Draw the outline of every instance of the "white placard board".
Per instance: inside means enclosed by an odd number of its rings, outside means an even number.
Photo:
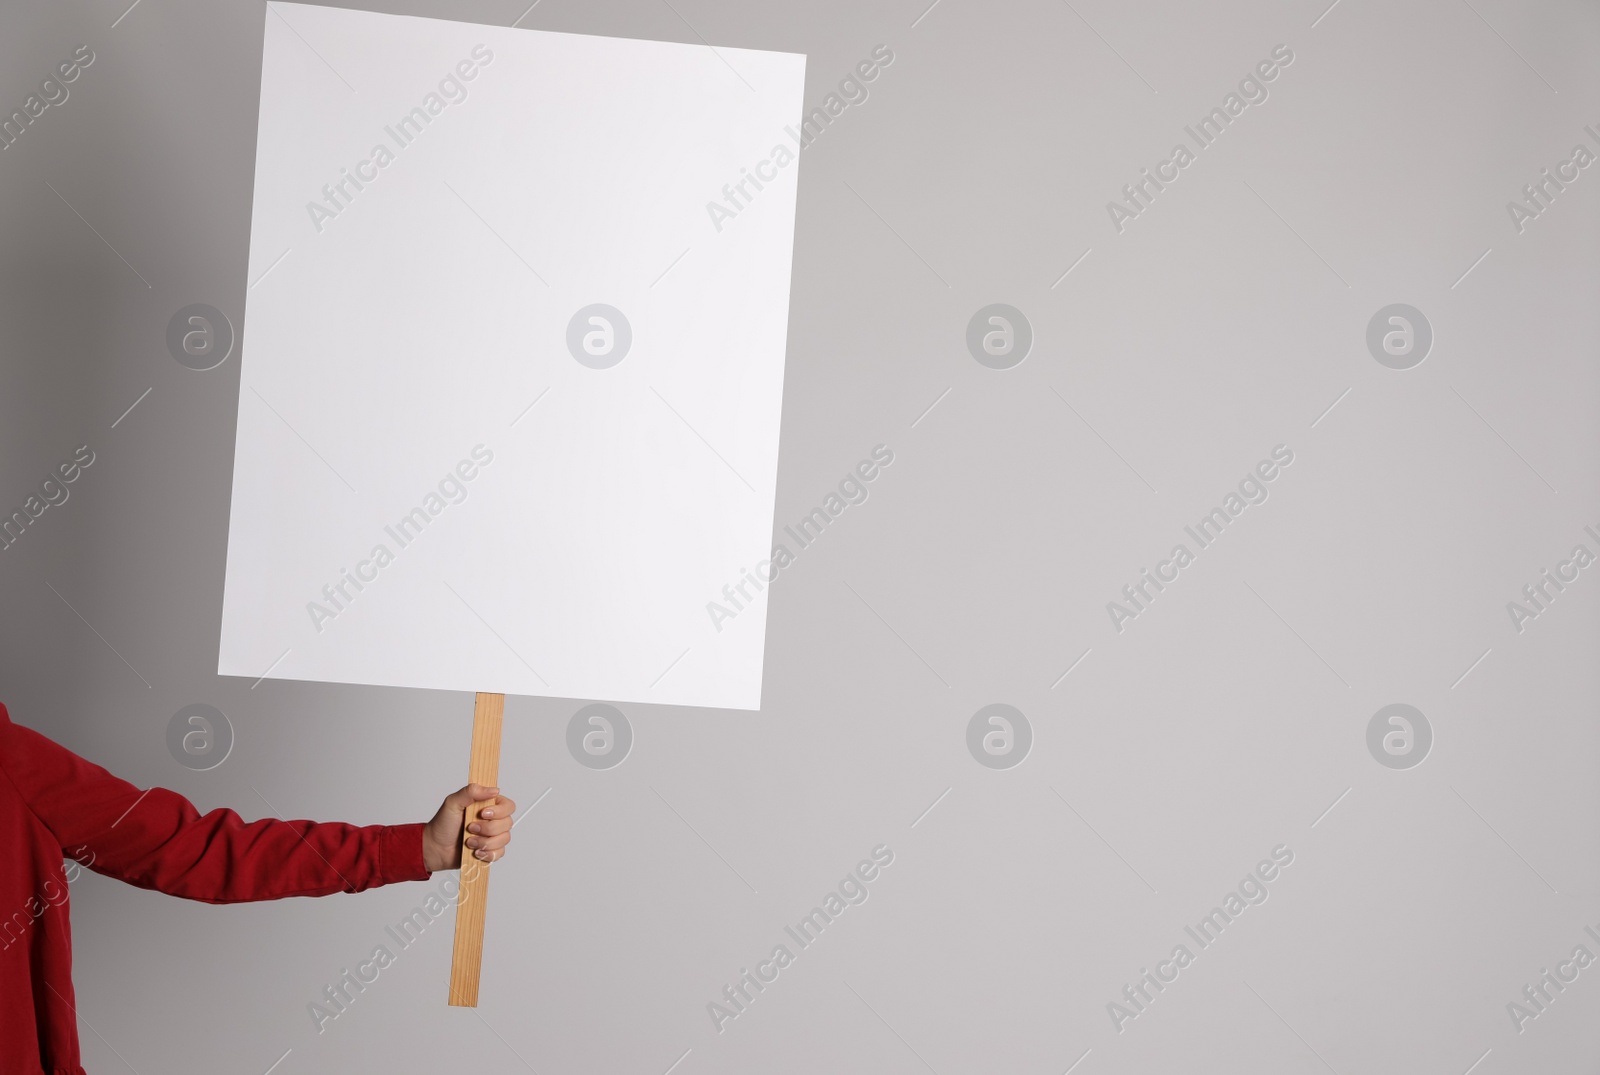
[[[803,55],[542,32],[274,2],[267,9],[236,450],[219,659],[219,674],[749,709],[760,708],[766,596],[749,585],[736,621],[714,624],[706,606],[770,555],[797,180]]]

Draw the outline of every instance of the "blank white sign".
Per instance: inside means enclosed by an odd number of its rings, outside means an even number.
[[[760,708],[766,596],[747,583],[738,616],[717,626],[706,608],[766,560],[771,544],[797,176],[803,55],[541,32],[274,2],[267,6],[242,372],[219,663],[219,674],[750,709]]]

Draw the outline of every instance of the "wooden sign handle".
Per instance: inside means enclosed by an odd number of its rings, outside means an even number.
[[[460,879],[448,1004],[452,1006],[477,1007],[490,866],[476,858],[465,844],[467,835],[464,830]],[[478,693],[476,697],[468,781],[486,786],[497,786],[504,698],[503,694]],[[477,821],[480,806],[474,803],[466,812],[466,825]]]

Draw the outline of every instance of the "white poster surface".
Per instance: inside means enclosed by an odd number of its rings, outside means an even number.
[[[754,583],[771,551],[805,60],[792,54],[541,32],[274,2],[267,6],[249,272],[219,674],[749,709],[760,708],[767,594]],[[736,622],[709,613],[732,583],[741,595]]]

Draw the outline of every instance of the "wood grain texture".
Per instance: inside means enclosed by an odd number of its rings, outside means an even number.
[[[490,866],[474,857],[471,850],[465,846],[466,833],[464,830],[459,893],[448,1003],[452,1006],[476,1007],[478,1001]],[[497,786],[504,698],[503,694],[478,693],[476,697],[468,781],[487,786]],[[466,825],[476,822],[480,806],[475,803],[467,808]]]

